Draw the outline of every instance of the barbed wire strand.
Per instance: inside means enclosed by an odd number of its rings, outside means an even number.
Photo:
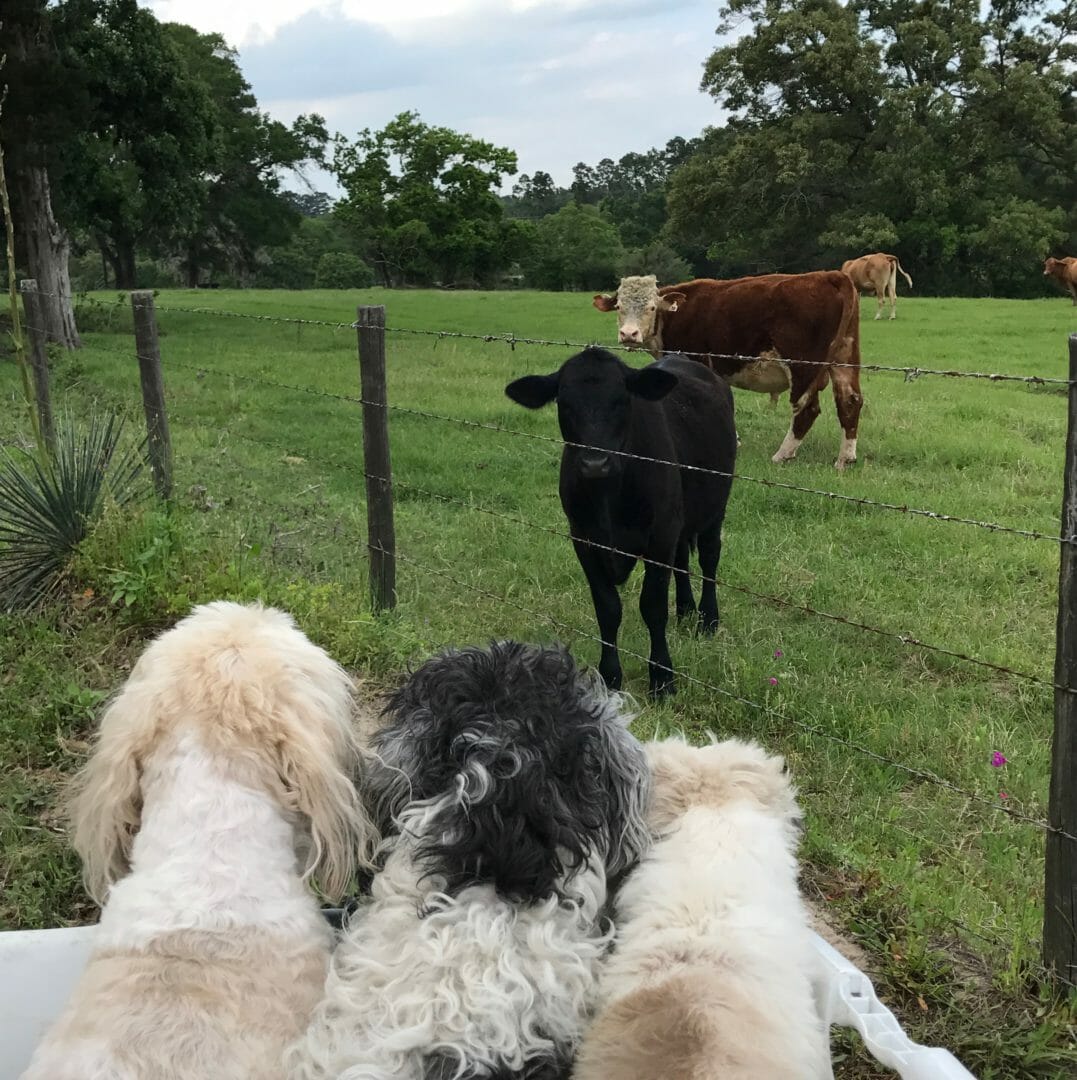
[[[822,611],[786,598],[764,593],[719,577],[712,579],[690,569],[680,571],[674,566],[592,540],[574,537],[568,532],[434,491],[396,477],[388,478],[369,473],[361,466],[345,462],[334,462],[302,451],[305,458],[326,467],[351,471],[373,480],[468,510],[611,553],[628,557],[677,573],[685,573],[688,578],[701,582],[713,580],[719,586],[780,606],[898,641],[903,645],[936,653],[1009,676],[1022,679],[1045,689],[1077,694],[1077,688],[1062,685],[1042,677],[929,643],[912,635],[876,626],[843,616]],[[282,444],[232,431],[234,437],[289,454],[293,449]]]
[[[829,368],[851,368],[864,371],[902,374],[907,383],[923,376],[984,380],[996,383],[1015,382],[1030,385],[1073,386],[1073,380],[1047,376],[927,368],[916,365],[888,365],[862,362],[858,364],[742,354],[716,351],[695,351],[677,350],[678,354],[707,361],[715,359],[747,364],[764,359],[772,362]],[[507,344],[513,350],[519,345],[554,346],[578,350],[598,346],[615,352],[636,353],[642,351],[619,345],[602,345],[597,342],[575,342],[565,339],[553,339],[519,336],[512,332],[485,333],[398,327],[385,327],[384,332],[433,337],[439,339],[458,339]],[[154,310],[165,313],[202,315],[282,324],[320,326],[338,331],[345,328],[358,329],[358,322],[255,314],[212,308],[158,307]],[[92,297],[66,297],[105,307],[115,306],[125,301],[105,302]],[[52,297],[60,295],[53,293],[38,293]]]
[[[836,501],[872,507],[945,522],[977,527],[988,531],[1015,535],[1030,539],[1060,543],[1077,544],[1077,536],[1066,537],[928,510],[758,477],[675,462],[619,450],[611,450],[493,424],[444,415],[399,405],[368,401],[359,396],[346,395],[307,386],[292,384],[170,360],[165,366],[229,379],[336,400],[354,405],[369,405],[399,413],[542,442],[557,446],[568,446],[579,449],[594,449],[626,459],[664,465],[679,469],[823,497]]]
[[[949,791],[1017,821],[1063,837],[1071,841],[1077,841],[1077,836],[1057,827],[1042,819],[1033,817],[969,791],[933,773],[898,762],[860,744],[793,717],[781,711],[724,689],[684,671],[678,671],[666,665],[656,664],[657,668],[726,698],[761,712],[807,733],[838,744],[895,769]],[[594,634],[504,596],[462,580],[447,571],[432,567],[400,552],[390,553],[379,546],[368,544],[369,548],[414,566],[424,572],[444,577],[461,588],[523,612],[568,632],[587,638],[607,647],[617,647],[621,653],[650,664],[648,657],[605,640]]]

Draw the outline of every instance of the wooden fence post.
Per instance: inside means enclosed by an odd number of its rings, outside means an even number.
[[[160,498],[167,500],[172,494],[172,452],[165,400],[153,294],[152,290],[136,290],[131,293],[136,344],[148,438],[148,449],[155,490]]]
[[[364,470],[366,478],[367,511],[371,601],[374,612],[394,609],[396,602],[395,575],[395,537],[390,449],[389,442],[385,355],[385,306],[360,306],[357,310],[358,343],[363,419]]]
[[[32,373],[40,431],[49,455],[54,456],[56,447],[55,428],[51,402],[50,381],[47,350],[48,335],[44,324],[45,314],[35,279],[22,279],[19,286],[26,314],[26,328],[30,346],[30,364]]]
[[[1046,834],[1043,948],[1045,965],[1060,980],[1077,986],[1077,842],[1051,830]],[[1050,827],[1077,836],[1077,694],[1056,688],[1054,696],[1054,723],[1048,817]],[[1077,688],[1077,543],[1061,543],[1057,624],[1055,678],[1056,686]],[[1061,529],[1061,537],[1077,538],[1077,334],[1069,335],[1069,400]]]

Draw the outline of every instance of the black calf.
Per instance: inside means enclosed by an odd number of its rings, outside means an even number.
[[[619,589],[639,559],[646,559],[639,608],[650,633],[650,693],[657,697],[675,691],[667,640],[669,566],[675,566],[676,610],[680,618],[697,611],[688,572],[689,550],[697,546],[703,583],[698,611],[700,631],[713,634],[719,619],[714,581],[721,550],[721,529],[732,481],[736,450],[732,395],[728,385],[705,366],[674,354],[642,369],[633,369],[605,349],[589,348],[571,358],[554,374],[525,376],[505,387],[509,398],[533,410],[555,399],[564,442],[559,492],[577,556],[589,584],[603,645],[599,671],[613,690],[621,687],[622,671],[616,643],[622,613]],[[720,477],[638,458],[650,458],[729,473]],[[603,547],[628,553],[614,555]]]

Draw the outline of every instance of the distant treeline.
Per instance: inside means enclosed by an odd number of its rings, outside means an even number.
[[[731,0],[720,9],[718,30],[744,34],[710,55],[701,86],[721,106],[726,123],[658,148],[576,166],[571,187],[558,187],[546,171],[519,176],[508,196],[498,194],[517,171],[516,152],[402,113],[380,130],[331,136],[320,116],[301,116],[287,126],[262,113],[240,69],[238,56],[221,37],[157,19],[133,0],[19,0],[6,6],[0,41],[9,91],[0,123],[18,228],[18,269],[61,292],[69,264],[71,288],[222,284],[289,288],[387,286],[606,288],[622,273],[655,272],[662,281],[837,266],[848,257],[879,248],[898,254],[922,293],[1043,296],[1040,262],[1048,254],[1077,254],[1077,3],[1054,0],[927,2],[908,0]],[[303,169],[316,164],[330,170],[344,194],[338,201],[302,188]]]

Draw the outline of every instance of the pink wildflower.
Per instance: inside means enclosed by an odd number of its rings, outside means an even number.
[[[779,659],[783,657],[783,651],[779,648],[775,650],[773,655],[775,659]]]
[[[990,761],[991,765],[996,768],[999,768],[1006,764],[1008,760],[1002,753],[996,750],[992,753]]]
[[[1009,798],[1008,794],[1004,791],[1000,791],[999,793],[999,797],[1004,800]]]
[[[770,677],[769,680],[770,685],[775,686],[778,684],[778,679],[775,677]]]

